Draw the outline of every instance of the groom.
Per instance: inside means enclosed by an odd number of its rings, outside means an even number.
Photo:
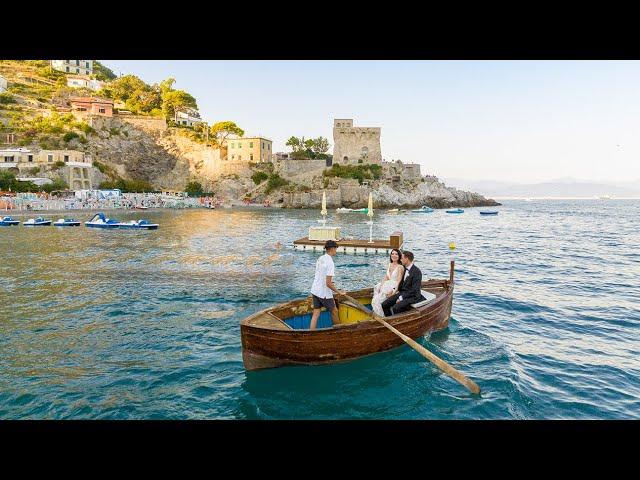
[[[398,292],[385,300],[381,305],[386,316],[394,315],[405,311],[409,309],[411,304],[425,300],[421,293],[422,274],[419,268],[413,264],[414,256],[412,252],[408,251],[404,251],[402,255],[401,262],[405,269],[405,275]]]

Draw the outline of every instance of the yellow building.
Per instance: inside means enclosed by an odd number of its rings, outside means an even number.
[[[52,164],[56,162],[61,161],[68,165],[70,161],[74,164],[89,164],[79,166],[92,166],[91,156],[86,156],[84,152],[73,150],[40,150],[38,157],[38,163],[47,164]]]
[[[264,137],[254,137],[232,138],[227,140],[227,160],[231,162],[270,162],[272,154],[272,141]]]

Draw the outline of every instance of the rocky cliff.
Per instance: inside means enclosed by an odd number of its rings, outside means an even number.
[[[248,191],[253,202],[262,202],[267,201],[272,205],[287,208],[321,208],[323,190],[327,195],[327,208],[347,207],[352,208],[363,208],[367,206],[369,193],[373,193],[374,204],[378,208],[407,208],[425,205],[435,208],[495,206],[500,204],[479,194],[448,187],[434,177],[426,177],[424,181],[393,186],[378,181],[366,186],[360,185],[357,180],[333,178],[325,189],[321,180],[317,178],[310,182],[313,186],[290,185],[269,194],[265,194],[265,185],[256,187],[244,180],[230,178],[218,181],[216,185],[220,195],[225,201],[240,201]]]

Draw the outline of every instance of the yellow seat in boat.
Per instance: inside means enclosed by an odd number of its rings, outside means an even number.
[[[338,309],[340,324],[349,324],[356,323],[362,321],[370,320],[371,318],[369,315],[354,308],[346,305],[342,303],[339,303]],[[358,299],[359,303],[366,305],[370,305],[371,299]],[[371,307],[367,307],[370,309]]]

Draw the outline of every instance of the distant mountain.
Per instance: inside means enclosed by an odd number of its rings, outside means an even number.
[[[640,198],[640,180],[613,182],[597,182],[583,181],[571,178],[556,179],[546,182],[526,184],[511,182],[488,180],[474,180],[455,178],[443,178],[444,182],[449,186],[465,190],[471,190],[490,198],[501,197],[588,197],[610,196],[621,198],[627,197]]]

